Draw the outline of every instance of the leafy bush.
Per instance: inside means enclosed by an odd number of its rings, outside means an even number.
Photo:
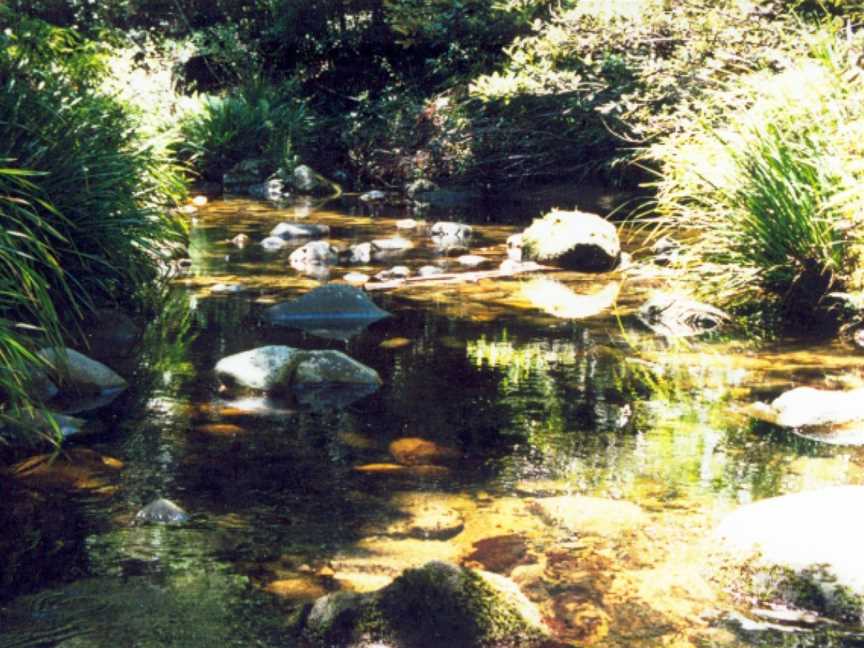
[[[73,33],[30,20],[19,19],[3,10],[2,15],[9,26],[0,37],[0,48],[8,54],[0,60],[0,175],[0,263],[6,268],[0,277],[0,357],[5,365],[0,373],[0,418],[32,403],[25,387],[26,366],[32,366],[31,347],[41,342],[59,343],[67,331],[74,333],[81,318],[91,306],[131,300],[139,289],[156,279],[163,242],[182,237],[182,227],[167,213],[185,194],[185,185],[163,139],[144,139],[119,101],[98,91],[101,67],[100,51],[78,41]]]
[[[782,72],[761,71],[744,77],[715,94],[699,120],[650,149],[649,155],[662,161],[657,200],[658,211],[672,226],[699,233],[681,260],[696,285],[731,306],[759,305],[766,311],[778,305],[787,321],[812,320],[830,292],[859,291],[864,287],[864,272],[861,268],[861,233],[864,205],[864,119],[860,107],[864,98],[864,72],[854,65],[856,46],[825,30],[811,41],[812,55],[799,57]]]
[[[702,105],[702,98],[722,81],[747,70],[780,65],[797,45],[785,35],[792,25],[789,15],[769,16],[755,8],[748,11],[732,0],[711,3],[689,0],[668,3],[657,0],[636,0],[624,3],[585,0],[567,4],[529,36],[518,39],[506,50],[508,61],[502,70],[474,79],[467,104],[454,107],[471,116],[465,136],[472,141],[473,173],[493,183],[595,175],[626,179],[638,148],[682,127]]]
[[[295,157],[310,137],[313,121],[304,101],[298,97],[295,86],[291,83],[273,87],[262,80],[248,84],[224,96],[208,96],[203,99],[199,110],[188,115],[181,127],[183,141],[177,149],[181,158],[187,159],[204,178],[214,181],[221,181],[223,174],[241,160],[252,158],[265,158],[274,170],[285,164],[292,166],[296,162]]]

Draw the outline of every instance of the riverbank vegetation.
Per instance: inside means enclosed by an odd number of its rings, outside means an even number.
[[[598,180],[630,188],[646,181],[656,191],[651,214],[686,243],[679,260],[689,288],[704,287],[718,305],[745,313],[770,312],[807,327],[813,313],[853,304],[864,286],[859,247],[862,206],[862,3],[836,0],[675,1],[531,0],[246,0],[235,2],[128,0],[104,4],[69,0],[12,0],[1,11],[0,143],[0,258],[7,270],[0,277],[0,417],[30,405],[26,376],[37,346],[73,337],[84,314],[101,304],[133,304],[157,275],[168,241],[182,240],[182,226],[170,215],[191,180],[215,181],[244,159],[263,159],[270,172],[306,164],[348,189],[399,188],[416,179],[472,187],[488,194],[550,182]]]

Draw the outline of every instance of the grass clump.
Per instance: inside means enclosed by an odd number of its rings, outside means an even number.
[[[694,285],[726,307],[777,313],[791,326],[825,322],[832,293],[861,291],[864,286],[861,239],[864,198],[864,137],[864,119],[859,108],[864,97],[864,72],[854,64],[856,44],[826,30],[813,39],[810,55],[798,57],[780,72],[765,70],[747,75],[714,94],[697,121],[650,149],[649,155],[662,163],[656,206],[662,219],[689,240],[678,262]]]
[[[310,138],[313,122],[312,115],[292,82],[275,85],[259,80],[250,82],[223,95],[209,95],[202,98],[199,108],[190,112],[184,119],[181,128],[182,142],[178,147],[178,155],[189,162],[198,175],[209,181],[221,181],[224,174],[239,162],[249,159],[263,159],[274,171],[282,166],[291,169],[298,163],[298,155]]]
[[[183,239],[183,228],[168,212],[186,193],[179,167],[170,159],[166,139],[155,134],[147,138],[137,128],[136,114],[99,88],[106,71],[104,49],[79,39],[74,32],[20,17],[0,7],[0,16],[8,26],[0,36],[0,48],[7,54],[0,59],[0,261],[0,357],[0,421],[21,418],[22,412],[39,407],[28,390],[28,375],[36,361],[32,350],[42,344],[59,344],[75,336],[85,315],[95,307],[110,304],[134,304],[139,291],[158,278],[166,241]],[[9,427],[0,430],[0,441],[14,436]]]

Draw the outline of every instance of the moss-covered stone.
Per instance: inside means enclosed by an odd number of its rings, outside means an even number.
[[[573,270],[595,272],[612,270],[619,264],[621,254],[620,243],[615,225],[599,216],[587,212],[554,210],[542,218],[536,220],[522,233],[522,259],[551,264]]]
[[[365,595],[347,592],[328,595],[317,601],[308,616],[301,638],[313,646],[346,646],[371,641],[377,641],[408,648],[430,648],[444,646],[451,648],[517,647],[526,648],[539,644],[546,635],[537,609],[505,578],[493,574],[489,575],[434,560],[421,568],[408,570],[383,590]]]

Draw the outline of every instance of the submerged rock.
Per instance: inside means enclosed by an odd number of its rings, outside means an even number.
[[[586,212],[554,210],[540,219],[536,219],[522,234],[521,241],[522,259],[555,265],[568,269],[580,271],[599,272],[612,270],[618,265],[621,254],[620,242],[615,226],[600,216]]]
[[[647,523],[648,519],[640,507],[629,502],[579,495],[566,495],[539,499],[531,505],[531,509],[548,523],[571,533],[597,535],[605,537],[613,537],[627,531],[635,530]]]
[[[294,223],[282,222],[275,226],[271,231],[269,237],[279,237],[284,239],[301,238],[324,238],[330,235],[330,227],[325,224],[301,223]]]
[[[815,611],[841,622],[861,623],[864,619],[864,554],[861,550],[860,540],[864,531],[864,518],[857,513],[864,505],[864,486],[841,486],[766,499],[743,506],[726,517],[715,533],[726,548],[742,561],[755,556],[756,563],[749,562],[740,574],[747,587],[756,588],[760,599]]]
[[[406,536],[426,540],[445,540],[460,534],[464,528],[464,519],[458,511],[440,502],[431,501],[425,497],[408,498],[401,504],[405,517],[389,524],[386,530],[387,535]]]
[[[153,523],[171,525],[180,525],[189,521],[190,517],[183,509],[173,502],[163,498],[159,498],[142,508],[135,516],[135,523],[141,524]]]
[[[371,300],[366,292],[353,286],[329,284],[315,289],[292,301],[275,305],[265,311],[265,318],[275,324],[301,329],[322,337],[333,339],[347,339],[358,334],[371,324],[383,318],[390,317],[389,313],[381,309]]]
[[[849,390],[824,390],[807,387],[798,387],[784,393],[769,404],[763,403],[755,403],[748,408],[750,414],[759,419],[777,425],[791,428],[842,425],[864,420],[864,388]]]
[[[383,590],[366,594],[347,592],[331,594],[316,601],[306,619],[302,635],[312,646],[392,645],[407,648],[427,648],[433,646],[447,646],[451,648],[473,648],[487,646],[518,646],[527,648],[541,643],[547,632],[538,609],[521,593],[516,585],[503,576],[461,568],[448,563],[433,561],[418,569],[407,570]]]
[[[659,292],[653,294],[639,310],[637,316],[642,323],[654,332],[669,338],[694,336],[717,330],[730,321],[729,316],[720,309],[679,294]]]
[[[63,392],[71,392],[83,395],[89,395],[118,394],[127,388],[128,384],[125,379],[105,365],[69,348],[43,348],[37,353],[50,367],[49,372],[58,378]]]
[[[413,437],[407,437],[394,440],[389,446],[390,453],[400,464],[409,465],[431,464],[458,460],[462,455],[457,449],[440,445],[430,440]]]
[[[345,250],[339,253],[340,262],[350,265],[367,265],[371,263],[373,258],[373,247],[371,242],[363,242],[365,243],[355,244],[350,246]]]
[[[418,269],[418,276],[429,277],[439,275],[444,273],[444,269],[438,266],[430,265],[424,265]]]
[[[457,258],[457,261],[460,265],[468,267],[477,267],[484,264],[489,263],[490,260],[486,257],[478,255],[468,254],[466,255],[462,255]]]

